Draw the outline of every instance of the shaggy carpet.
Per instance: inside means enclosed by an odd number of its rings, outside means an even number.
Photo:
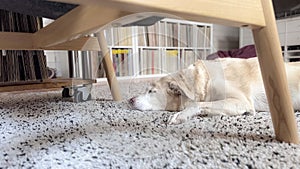
[[[160,111],[139,111],[129,109],[125,101],[117,102],[112,101],[108,86],[104,84],[98,84],[93,86],[93,100],[76,104],[69,99],[61,98],[61,91],[40,91],[5,93],[0,93],[0,168],[57,168],[136,168],[140,169],[155,168],[289,168],[298,168],[300,164],[300,145],[281,143],[274,139],[274,133],[270,116],[267,112],[257,113],[256,115],[199,117],[179,125],[165,125],[166,120],[172,112]],[[145,91],[148,81],[127,81],[120,84],[125,99]],[[300,123],[300,114],[296,113],[298,128]]]

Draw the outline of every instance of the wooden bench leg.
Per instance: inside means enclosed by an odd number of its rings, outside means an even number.
[[[114,70],[112,61],[108,50],[108,46],[106,41],[105,38],[104,33],[103,31],[99,31],[101,32],[97,33],[97,36],[102,53],[103,57],[104,56],[102,61],[103,63],[107,78],[111,91],[112,96],[115,101],[119,101],[122,100],[122,96],[121,95],[119,86],[118,82],[116,78],[115,72]]]
[[[273,8],[271,0],[261,0],[265,16],[266,26],[262,28],[253,30],[253,34],[256,48],[261,69],[266,92],[270,109],[273,125],[275,131],[276,139],[280,141],[299,144],[299,140],[296,122],[290,94],[288,88],[285,69],[277,30]]]

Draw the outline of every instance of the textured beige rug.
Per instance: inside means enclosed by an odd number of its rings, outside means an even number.
[[[269,113],[259,113],[254,116],[230,116],[200,117],[183,124],[174,126],[166,126],[165,121],[172,112],[160,111],[152,111],[144,112],[129,109],[125,101],[119,102],[112,101],[108,85],[95,85],[93,91],[93,100],[82,103],[74,103],[68,99],[62,99],[60,91],[53,91],[22,93],[0,93],[0,168],[95,168],[233,168],[298,168],[300,164],[300,146],[277,142],[274,138],[274,133]],[[121,82],[123,97],[128,98],[137,94],[144,92],[148,82],[133,80]],[[300,114],[296,113],[298,124],[300,124]]]

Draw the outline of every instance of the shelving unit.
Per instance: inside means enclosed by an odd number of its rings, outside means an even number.
[[[289,18],[277,20],[276,22],[281,46],[282,50],[282,54],[285,61],[287,62],[296,61],[300,61],[300,28],[299,30],[300,24],[300,17],[292,17],[294,18]],[[254,44],[252,34],[250,30],[244,28],[240,28],[240,47],[250,44]]]
[[[213,25],[211,24],[179,20],[175,19],[168,19],[166,18],[150,26],[113,27],[105,30],[106,39],[108,43],[115,70],[117,76],[140,76],[164,74],[177,71],[178,70],[188,66],[198,59],[206,59],[206,56],[212,52],[213,46],[212,40],[213,32]]]
[[[287,61],[300,61],[300,45],[294,45],[290,46],[287,46],[287,51],[285,51],[286,53],[287,58],[290,59]]]

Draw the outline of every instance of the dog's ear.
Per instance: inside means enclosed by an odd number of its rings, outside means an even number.
[[[173,93],[177,95],[184,95],[189,98],[193,100],[195,99],[195,97],[194,92],[189,89],[188,88],[185,83],[181,82],[170,82],[169,85],[169,90]]]

